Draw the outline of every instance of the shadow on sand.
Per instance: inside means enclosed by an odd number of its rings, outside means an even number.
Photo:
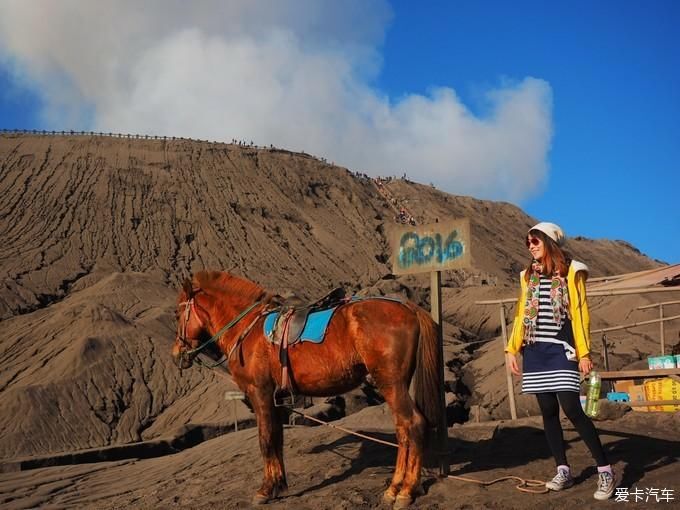
[[[474,428],[465,431],[466,438],[448,437],[448,447],[452,475],[468,475],[498,469],[512,470],[540,460],[544,461],[552,459],[542,428],[538,426],[515,426],[505,424],[494,427]],[[635,485],[646,473],[667,465],[677,462],[678,442],[604,428],[598,428],[611,464],[624,468],[619,474],[619,485],[627,487]],[[308,453],[331,451],[352,462],[346,470],[313,486],[307,487],[289,496],[300,496],[337,483],[360,473],[369,468],[382,468],[386,474],[385,483],[386,488],[396,460],[395,448],[348,435],[328,444],[314,446]],[[567,453],[576,466],[594,462],[584,445],[577,450],[573,447],[581,441],[573,428],[563,423],[567,437]],[[596,473],[595,464],[574,474],[576,483],[581,483]],[[368,431],[363,433],[384,441],[395,442],[395,435]],[[425,466],[433,472],[438,466],[434,455],[429,451]],[[358,457],[352,458],[342,452],[351,446],[360,444]],[[435,476],[427,476],[422,480],[425,491],[435,480]],[[475,432],[487,438],[474,439]]]

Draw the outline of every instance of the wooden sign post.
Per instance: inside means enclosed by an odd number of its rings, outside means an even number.
[[[406,274],[431,272],[431,314],[437,328],[439,351],[439,364],[437,368],[439,376],[439,398],[441,410],[439,423],[437,425],[437,446],[439,455],[440,473],[445,476],[449,474],[449,459],[447,447],[448,433],[446,421],[446,411],[444,385],[443,337],[442,322],[441,291],[441,271],[466,267],[470,266],[470,231],[468,218],[420,226],[406,226],[395,229],[392,235],[392,266],[394,274]]]
[[[245,395],[238,391],[226,391],[225,394],[225,400],[233,402],[233,411],[234,423],[235,431],[238,431],[237,401],[239,400],[243,401],[245,399]]]

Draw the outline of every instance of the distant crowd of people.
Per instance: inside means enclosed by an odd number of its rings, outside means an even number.
[[[408,214],[406,210],[402,207],[400,210],[397,218],[399,223],[412,225],[414,226],[416,225],[416,221],[414,217],[412,215]]]
[[[249,143],[244,140],[238,140],[234,138],[233,137],[231,143],[240,147],[257,147],[252,140]],[[271,146],[269,147],[274,148],[272,144]]]
[[[408,211],[404,205],[399,203],[397,200],[385,186],[385,183],[388,183],[395,179],[394,177],[382,177],[380,176],[373,179],[374,182],[379,192],[388,202],[397,213],[395,217],[395,221],[402,224],[406,224],[414,226],[417,224],[415,217]],[[405,179],[406,174],[404,174]]]

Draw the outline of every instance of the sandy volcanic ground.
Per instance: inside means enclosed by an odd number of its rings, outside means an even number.
[[[47,508],[78,507],[103,508],[217,508],[234,509],[248,507],[262,475],[255,428],[225,434],[178,453],[147,459],[130,459],[34,469],[26,471],[5,473],[0,476],[0,503],[7,509],[36,507]],[[344,434],[326,427],[291,426],[285,429],[285,455],[290,488],[287,496],[270,504],[270,508],[295,509],[381,508],[381,492],[387,487],[395,457],[393,448]],[[545,480],[553,475],[554,465],[543,436],[539,417],[457,426],[450,429],[448,447],[451,452],[451,474],[488,480],[511,475],[529,479]],[[676,499],[673,503],[654,503],[663,508],[680,507],[680,488],[677,475],[680,434],[680,419],[671,413],[652,415],[630,412],[619,420],[598,422],[602,439],[618,474],[621,487],[647,489],[673,489]],[[467,508],[592,508],[596,476],[591,457],[573,429],[565,422],[568,456],[576,477],[576,487],[562,493],[526,494],[515,489],[515,481],[505,481],[486,487],[451,479],[438,479],[436,467],[427,468],[423,483],[427,493],[416,500],[413,508],[434,509]],[[388,441],[394,441],[393,430],[384,426],[390,419],[383,406],[369,408],[336,423]],[[621,505],[612,501],[598,505]],[[657,508],[639,503],[635,507]]]

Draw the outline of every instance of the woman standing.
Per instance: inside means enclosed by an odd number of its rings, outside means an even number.
[[[561,248],[565,239],[562,229],[555,224],[542,222],[529,229],[526,242],[532,258],[528,268],[520,274],[521,294],[512,333],[505,351],[511,371],[521,376],[516,355],[521,349],[523,354],[523,367],[522,392],[535,394],[542,414],[546,438],[557,465],[557,475],[545,485],[550,490],[558,491],[571,487],[574,483],[566,457],[559,411],[560,406],[588,447],[596,462],[599,476],[595,499],[605,500],[611,497],[615,489],[614,474],[604,452],[597,432],[592,422],[582,410],[579,395],[579,371],[586,376],[591,371],[589,317],[585,286],[588,270],[585,264],[572,260]]]

